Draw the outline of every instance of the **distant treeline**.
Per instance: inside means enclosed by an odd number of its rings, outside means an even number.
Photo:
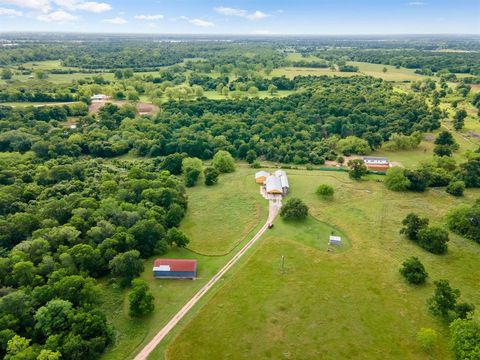
[[[370,49],[366,50],[352,49],[334,49],[336,50],[318,51],[312,51],[313,54],[328,61],[334,62],[339,59],[397,66],[413,69],[424,69],[435,73],[442,70],[447,70],[452,73],[469,73],[475,75],[480,75],[480,52],[441,52],[414,50],[390,50]]]

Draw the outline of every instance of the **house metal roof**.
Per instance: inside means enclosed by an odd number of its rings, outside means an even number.
[[[154,264],[153,270],[164,271],[172,271],[191,272],[195,272],[197,267],[197,260],[191,259],[165,259],[155,259]]]
[[[268,172],[264,171],[260,171],[255,173],[255,178],[264,177],[268,177],[270,174]]]
[[[289,187],[288,178],[285,171],[283,170],[279,170],[275,171],[275,176],[279,177],[280,179],[281,184],[282,188],[287,188]]]
[[[381,157],[363,157],[363,160],[366,162],[373,162],[380,163],[378,162],[387,163],[389,162],[387,158]]]
[[[267,193],[276,192],[282,193],[283,192],[280,178],[276,176],[271,175],[266,178],[266,189]]]

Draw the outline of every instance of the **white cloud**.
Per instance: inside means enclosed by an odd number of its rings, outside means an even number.
[[[3,15],[5,15],[9,17],[16,17],[21,16],[24,14],[20,11],[14,10],[15,9],[4,8],[0,8],[0,16]]]
[[[247,14],[247,18],[251,20],[258,20],[263,19],[270,16],[270,15],[258,10],[253,13],[248,15]]]
[[[426,4],[425,2],[419,1],[412,1],[414,2],[410,2],[406,5],[413,6],[421,6]]]
[[[78,17],[71,14],[63,10],[59,10],[46,14],[42,14],[38,16],[37,15],[37,19],[43,21],[48,22],[63,23],[72,22],[78,19]]]
[[[32,9],[37,10],[43,12],[47,12],[51,9],[50,0],[3,0],[0,2],[10,4],[18,6],[18,7]]]
[[[102,2],[87,1],[79,0],[52,0],[58,7],[72,11],[80,10],[85,11],[99,13],[111,10],[113,8],[110,4]]]
[[[21,8],[26,8],[35,10],[43,13],[47,13],[52,10],[59,11],[78,11],[76,10],[98,13],[107,11],[112,9],[112,6],[110,4],[103,2],[88,1],[80,0],[0,0],[0,2],[12,4],[17,6]]]
[[[201,27],[213,27],[214,25],[214,23],[209,21],[197,18],[193,18],[195,19],[189,19],[188,22],[194,25]]]
[[[160,20],[164,18],[164,15],[158,14],[154,15],[138,15],[134,16],[135,19],[140,20],[147,20],[151,21]]]
[[[82,2],[75,4],[73,10],[80,10],[92,12],[97,13],[108,11],[112,9],[112,7],[109,3],[90,2],[86,1],[88,2]]]
[[[127,23],[129,22],[125,19],[120,17],[114,17],[116,18],[104,19],[103,22],[104,22],[116,25],[122,25]]]
[[[258,20],[271,16],[271,15],[265,13],[259,10],[254,11],[256,12],[250,13],[246,10],[237,8],[223,7],[217,7],[213,9],[215,10],[214,11],[220,14],[227,16],[234,16],[246,18],[250,20]]]
[[[217,7],[213,10],[220,14],[228,16],[236,16],[243,17],[247,16],[248,12],[246,10],[234,8],[224,7]]]

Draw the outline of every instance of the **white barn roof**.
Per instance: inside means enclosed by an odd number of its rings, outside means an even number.
[[[255,177],[256,179],[262,177],[268,177],[270,174],[268,172],[264,171],[260,171],[255,173]]]
[[[282,193],[283,192],[282,187],[282,185],[279,177],[275,176],[268,176],[266,179],[266,189],[267,193],[276,192]]]
[[[275,170],[275,176],[277,176],[280,180],[282,188],[289,188],[289,185],[288,178],[285,171],[281,170],[277,170],[276,172]]]
[[[107,95],[103,94],[95,94],[90,98],[93,100],[106,99],[107,97]]]
[[[387,158],[381,157],[363,157],[363,159],[365,163],[374,164],[389,164],[389,162]]]

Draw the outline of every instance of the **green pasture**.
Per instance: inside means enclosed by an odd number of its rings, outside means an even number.
[[[189,205],[186,216],[180,227],[192,240],[188,247],[191,250],[202,254],[217,255],[228,253],[258,224],[266,204],[266,200],[259,195],[259,187],[254,180],[254,170],[240,169],[237,172],[223,175],[216,186],[207,186],[200,184],[188,190]]]
[[[388,81],[413,81],[422,80],[428,77],[423,75],[415,74],[414,69],[400,68],[397,69],[395,66],[379,64],[374,64],[362,62],[348,62],[349,65],[353,65],[358,67],[360,72],[366,75],[381,78]],[[382,72],[385,67],[387,70],[386,72]]]
[[[333,71],[328,68],[318,68],[282,67],[273,70],[270,76],[271,77],[286,76],[287,78],[292,79],[297,76],[331,76],[350,77],[356,75],[361,75],[357,72],[345,72]]]
[[[294,93],[296,91],[292,90],[280,90],[282,91],[278,91],[272,95],[267,91],[260,91],[255,95],[251,95],[247,92],[241,92],[243,98],[244,97],[251,98],[256,97],[264,99],[265,98],[285,97]],[[213,91],[205,91],[204,94],[205,97],[212,100],[219,100],[232,99],[232,93],[231,91],[228,97],[227,97],[218,93],[219,92]]]
[[[441,225],[448,209],[463,203],[471,203],[480,195],[480,191],[468,190],[465,198],[459,199],[446,194],[444,189],[432,189],[423,194],[390,192],[380,183],[372,180],[357,182],[350,180],[347,174],[326,172],[289,170],[292,196],[301,197],[309,206],[312,219],[295,224],[285,224],[280,218],[275,221],[275,227],[264,235],[254,252],[209,299],[196,309],[192,319],[186,321],[174,332],[171,342],[161,345],[149,359],[222,359],[428,359],[447,359],[451,357],[448,347],[448,331],[445,325],[427,313],[425,302],[433,290],[432,280],[449,279],[453,286],[462,289],[462,300],[480,305],[477,270],[480,259],[480,245],[452,234],[448,253],[443,256],[430,254],[399,235],[402,219],[411,211],[430,217],[432,223]],[[328,252],[311,244],[316,238],[316,230],[311,228],[311,221],[320,221],[341,231],[351,240],[352,248],[342,253]],[[418,287],[408,285],[401,277],[397,269],[408,256],[418,256],[425,265],[430,276],[426,285]],[[429,355],[422,352],[414,336],[421,327],[432,327],[439,333],[439,341]],[[331,184],[335,189],[334,199],[327,201],[323,200],[314,193],[320,183]],[[281,256],[285,257],[284,270],[281,265]]]
[[[218,184],[210,187],[200,184],[187,190],[189,201],[189,208],[186,216],[181,225],[181,229],[192,239],[188,249],[171,248],[163,257],[182,258],[193,258],[198,260],[198,278],[194,280],[155,280],[152,275],[154,257],[145,261],[145,270],[141,277],[147,281],[155,297],[155,309],[152,315],[143,319],[133,319],[128,314],[128,289],[122,289],[105,279],[100,282],[103,308],[116,331],[115,344],[103,355],[103,359],[114,360],[131,359],[170,319],[235,253],[247,241],[251,238],[266,221],[267,213],[267,202],[260,195],[254,180],[254,169],[240,168],[235,173],[220,176]],[[219,254],[223,252],[223,256],[199,255],[212,253]],[[206,197],[209,201],[204,203]]]

